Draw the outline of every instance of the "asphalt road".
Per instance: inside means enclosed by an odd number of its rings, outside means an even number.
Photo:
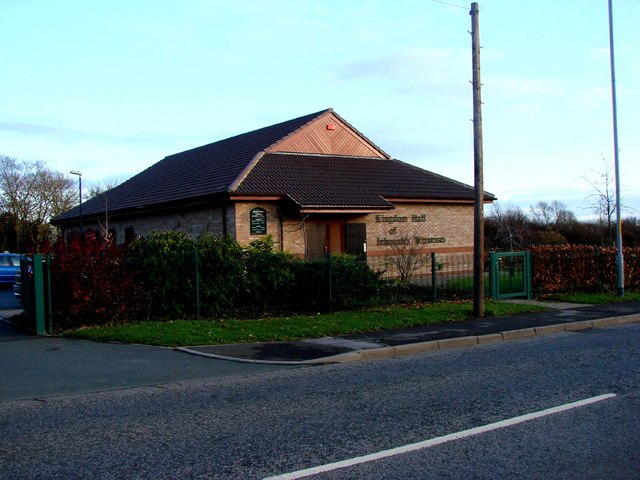
[[[261,479],[413,444],[605,394],[598,402],[411,452],[326,472],[309,478],[336,479],[514,478],[625,479],[640,477],[640,324],[633,324],[397,358],[318,367],[289,369],[185,380],[157,385],[0,403],[0,478],[188,478]]]

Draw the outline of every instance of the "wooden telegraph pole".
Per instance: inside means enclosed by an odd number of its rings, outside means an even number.
[[[478,3],[474,1],[471,5],[470,14],[471,18],[472,56],[473,78],[472,82],[473,88],[473,125],[474,147],[474,247],[473,278],[474,283],[473,302],[473,315],[477,317],[484,317],[484,215],[483,208],[484,202],[483,169],[482,124],[480,66],[479,21],[479,12]]]

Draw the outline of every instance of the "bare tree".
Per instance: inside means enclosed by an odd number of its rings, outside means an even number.
[[[588,208],[596,214],[600,223],[606,226],[608,234],[608,243],[613,245],[614,237],[614,229],[616,212],[617,208],[615,186],[615,178],[613,172],[613,165],[609,164],[603,156],[603,168],[601,172],[593,171],[596,175],[596,179],[591,179],[583,177],[588,184],[593,188],[594,193],[586,197],[592,202]],[[632,210],[621,203],[620,209],[629,212]]]
[[[492,208],[486,218],[486,231],[492,238],[492,242],[496,247],[507,248],[511,251],[526,247],[529,243],[530,232],[528,226],[528,218],[521,208],[515,205],[505,204],[504,206],[499,202],[494,202]]]
[[[14,217],[17,240],[29,241],[34,248],[40,248],[51,234],[50,218],[68,209],[72,206],[77,195],[75,191],[73,181],[62,174],[48,169],[42,161],[31,162],[18,160],[12,157],[0,155],[0,208]]]
[[[552,228],[559,228],[564,225],[572,223],[575,219],[574,213],[570,211],[565,203],[554,199],[552,202],[540,201],[537,204],[530,206],[531,217],[533,222],[541,226]]]
[[[91,198],[95,197],[112,189],[118,186],[120,182],[113,180],[106,180],[101,183],[90,185],[87,191],[87,200]]]
[[[410,230],[407,225],[395,226],[396,232],[393,239],[388,240],[387,246],[389,254],[385,255],[385,259],[389,264],[394,266],[399,275],[399,279],[402,284],[408,284],[416,272],[430,263],[430,255],[424,252],[424,246],[418,240],[422,234],[419,229]]]

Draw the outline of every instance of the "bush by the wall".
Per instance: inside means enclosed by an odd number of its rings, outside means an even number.
[[[345,309],[361,307],[376,301],[382,284],[380,273],[372,271],[366,263],[348,255],[331,256],[331,262],[306,263],[286,253],[273,251],[273,242],[269,237],[252,243],[244,248],[231,238],[205,234],[195,240],[182,233],[169,231],[154,233],[145,238],[136,240],[126,248],[113,245],[94,233],[86,234],[83,243],[77,239],[59,243],[51,270],[56,324],[59,328],[69,328],[87,324],[101,324],[148,318],[170,318],[193,317],[197,311],[204,317],[218,317],[242,310],[262,311],[277,309],[308,311],[324,311],[330,308]]]
[[[292,265],[295,261],[292,255],[281,251],[273,251],[273,241],[271,235],[264,238],[252,241],[244,250],[245,282],[245,291],[241,302],[252,308],[259,307],[264,308],[275,305],[282,305],[287,301],[294,277]]]
[[[336,255],[331,257],[332,299],[334,306],[339,309],[348,309],[361,307],[370,304],[376,297],[382,285],[381,277],[382,273],[373,271],[366,262],[359,260],[356,256],[350,255]]]
[[[128,259],[138,272],[138,279],[140,288],[146,300],[148,315],[177,316],[187,315],[195,299],[194,281],[195,247],[194,241],[187,235],[181,232],[167,231],[151,233],[148,237],[134,241],[129,247],[127,254]]]
[[[287,297],[288,299],[287,305],[294,310],[313,312],[323,311],[329,309],[328,300],[328,292],[327,269],[326,262],[318,261],[312,262],[308,262],[300,260],[295,260],[291,262],[290,266],[293,277]]]
[[[201,314],[205,316],[217,316],[227,313],[235,308],[238,300],[244,292],[245,278],[245,266],[243,260],[243,252],[241,246],[232,238],[228,236],[222,237],[207,233],[200,236],[195,243],[198,253],[198,262],[200,285]],[[196,305],[194,298],[191,304],[191,314]],[[190,266],[193,277],[195,270],[195,263]]]

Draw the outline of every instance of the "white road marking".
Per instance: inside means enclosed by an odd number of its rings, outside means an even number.
[[[609,393],[531,413],[462,431],[424,441],[345,460],[337,462],[265,478],[264,480],[294,480],[318,474],[369,462],[406,453],[428,448],[455,440],[515,425],[532,420],[595,403],[615,397],[615,394]]]

